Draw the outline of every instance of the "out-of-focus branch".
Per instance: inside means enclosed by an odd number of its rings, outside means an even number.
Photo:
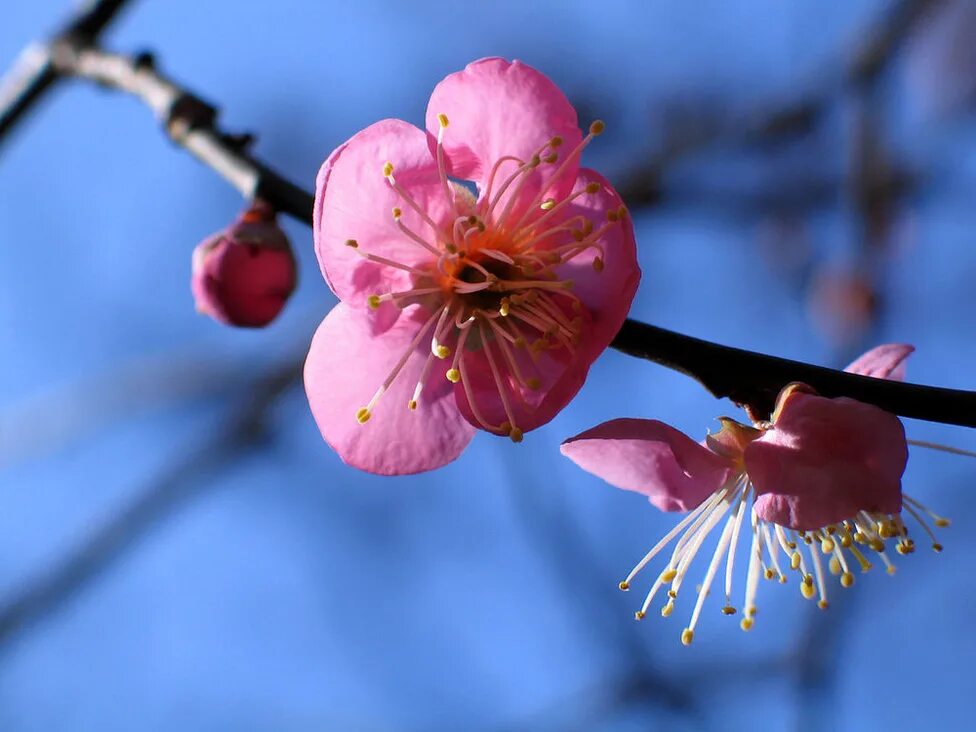
[[[249,396],[246,402],[227,418],[222,428],[218,428],[211,439],[205,440],[95,530],[62,562],[31,582],[18,594],[0,604],[0,644],[8,641],[22,629],[46,616],[108,566],[195,492],[205,487],[204,481],[267,435],[266,423],[270,410],[285,393],[300,381],[302,358],[292,358],[262,378],[246,392]]]
[[[732,142],[748,145],[771,141],[792,133],[809,131],[829,108],[840,92],[872,84],[887,67],[922,16],[941,4],[946,0],[898,0],[889,4],[878,21],[862,36],[854,51],[836,74],[827,77],[822,84],[793,98],[771,106],[762,106],[751,112],[725,119],[702,120],[697,124],[682,124],[669,134],[662,148],[651,155],[650,160],[621,175],[617,190],[630,205],[656,203],[662,195],[662,181],[665,171],[679,159],[714,144]]]
[[[53,46],[66,41],[95,46],[101,34],[130,0],[89,0],[62,30],[55,34],[53,41],[47,44],[36,44],[29,47],[22,53],[15,66],[0,82],[0,142],[7,134],[58,80],[59,74],[53,63]]]
[[[829,397],[846,396],[870,403],[905,417],[976,427],[976,393],[871,379],[708,342],[628,319],[611,345],[621,351],[681,371],[700,381],[715,397],[727,397],[760,415],[768,414],[777,393],[791,381],[803,381]],[[132,57],[104,52],[85,40],[63,36],[51,45],[55,72],[85,79],[138,96],[156,113],[172,138],[236,187],[246,197],[259,197],[311,226],[313,195],[279,175],[244,150],[250,138],[226,134],[218,129],[216,108],[160,74],[148,53]],[[878,72],[880,51],[893,48],[905,22],[890,24],[900,31],[881,34],[885,42],[865,44],[871,50],[848,76],[858,81]],[[901,13],[919,12],[935,0],[907,0],[897,5]]]

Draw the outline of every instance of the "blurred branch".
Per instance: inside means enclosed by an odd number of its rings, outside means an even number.
[[[776,105],[760,107],[752,112],[726,119],[699,120],[697,124],[689,124],[686,119],[671,129],[663,147],[646,162],[623,174],[617,190],[630,206],[657,203],[662,196],[664,172],[676,161],[711,145],[723,142],[751,145],[768,142],[811,130],[839,92],[872,84],[888,66],[921,17],[946,0],[898,0],[889,4],[876,24],[865,33],[839,74],[830,78],[823,84],[794,99]]]
[[[108,567],[128,549],[194,493],[208,486],[203,482],[267,435],[267,421],[272,408],[289,389],[299,383],[304,354],[289,360],[263,377],[245,393],[250,395],[240,409],[234,411],[210,439],[204,441],[97,528],[67,558],[0,605],[0,643],[7,642],[21,630],[52,612]]]
[[[15,66],[0,82],[0,143],[7,134],[44,95],[60,77],[53,61],[53,47],[66,41],[87,45],[96,45],[101,34],[130,0],[88,0],[71,21],[47,44],[36,44],[29,47],[22,53]]]
[[[611,345],[623,352],[686,373],[701,382],[715,397],[727,397],[761,415],[768,413],[779,390],[792,381],[804,381],[828,397],[849,396],[903,416],[967,426],[976,426],[976,392],[958,391],[871,379],[707,342],[629,319]],[[158,115],[170,137],[212,168],[248,198],[258,196],[311,226],[313,195],[280,176],[245,151],[251,137],[226,134],[218,129],[216,108],[160,74],[150,55],[126,56],[104,52],[95,46],[90,35],[59,36],[50,45],[54,67],[59,74],[75,76],[136,95]],[[904,0],[891,10],[886,32],[875,34],[877,40],[863,44],[864,51],[858,55],[847,76],[849,83],[860,83],[876,74],[909,27],[907,19],[936,0]],[[769,127],[772,116],[760,128]]]

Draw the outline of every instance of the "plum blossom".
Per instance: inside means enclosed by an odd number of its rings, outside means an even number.
[[[305,386],[311,409],[324,438],[348,465],[381,474],[407,474],[436,468],[458,457],[478,428],[520,442],[524,433],[551,420],[581,388],[591,363],[607,347],[625,319],[640,277],[631,220],[617,193],[601,175],[578,164],[582,150],[605,129],[602,122],[593,122],[584,137],[571,104],[547,77],[520,62],[491,58],[474,62],[436,85],[428,106],[426,132],[398,119],[376,122],[336,148],[318,174],[314,219],[315,250],[325,279],[340,301],[317,328],[305,366]]]
[[[191,288],[198,311],[223,324],[244,327],[265,327],[277,317],[295,288],[297,277],[296,263],[287,238],[275,221],[275,212],[266,204],[257,200],[227,229],[207,239],[196,247],[192,257]]]
[[[750,539],[741,624],[743,631],[753,628],[760,575],[786,583],[786,569],[799,572],[801,594],[826,610],[828,590],[825,568],[846,588],[854,584],[854,568],[869,571],[873,553],[891,574],[896,570],[886,551],[892,543],[899,554],[909,554],[916,548],[903,519],[903,512],[914,518],[931,538],[934,551],[943,550],[925,516],[941,528],[949,522],[901,492],[901,478],[909,456],[904,430],[899,418],[876,407],[847,398],[824,398],[798,382],[782,389],[770,420],[747,425],[720,417],[721,429],[700,443],[656,420],[620,419],[609,421],[564,442],[561,451],[581,467],[617,487],[641,493],[661,510],[690,512],[642,558],[620,586],[623,590],[666,547],[677,539],[669,560],[652,585],[636,617],[642,620],[658,592],[669,585],[662,615],[669,616],[694,559],[711,532],[724,522],[681,641],[690,645],[707,595],[725,559],[723,614],[732,615],[733,570],[740,538]],[[904,345],[883,345],[865,354],[846,369],[850,372],[878,378],[904,378],[904,361],[914,348]]]

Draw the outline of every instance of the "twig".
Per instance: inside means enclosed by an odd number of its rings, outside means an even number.
[[[760,416],[768,413],[779,389],[793,381],[804,381],[828,397],[845,396],[871,403],[902,416],[972,427],[976,425],[976,393],[871,379],[708,342],[629,319],[611,345],[621,351],[680,371],[700,381],[715,397],[728,397]],[[74,76],[133,94],[146,103],[162,121],[170,137],[216,171],[248,198],[257,196],[311,226],[313,195],[287,180],[244,151],[241,137],[222,132],[217,125],[216,108],[160,74],[148,53],[132,57],[104,52],[85,39],[58,37],[51,45],[55,73]],[[855,80],[877,72],[877,62],[862,64],[854,75]],[[897,6],[919,8],[930,4],[916,0]],[[873,50],[870,58],[876,58],[878,44],[869,45]],[[890,40],[879,47],[889,48]]]
[[[52,44],[32,45],[22,53],[13,70],[0,81],[0,142],[20,119],[34,106],[59,78],[59,73],[53,66]],[[100,36],[129,0],[89,0],[66,26],[55,35],[56,42],[71,40],[81,44],[96,45]]]
[[[40,577],[28,582],[24,591],[0,605],[0,644],[4,644],[25,627],[50,613],[109,565],[196,491],[204,489],[204,479],[237,457],[266,434],[266,420],[270,409],[289,389],[300,381],[302,358],[293,358],[260,380],[249,392],[248,402],[228,418],[222,428],[141,492],[97,529],[61,563]]]

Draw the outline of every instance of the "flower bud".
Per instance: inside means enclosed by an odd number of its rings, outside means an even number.
[[[262,327],[268,325],[279,313],[296,285],[296,264],[288,239],[275,222],[275,213],[266,203],[255,202],[231,226],[200,243],[193,252],[191,286],[198,311],[224,324],[245,327]]]

